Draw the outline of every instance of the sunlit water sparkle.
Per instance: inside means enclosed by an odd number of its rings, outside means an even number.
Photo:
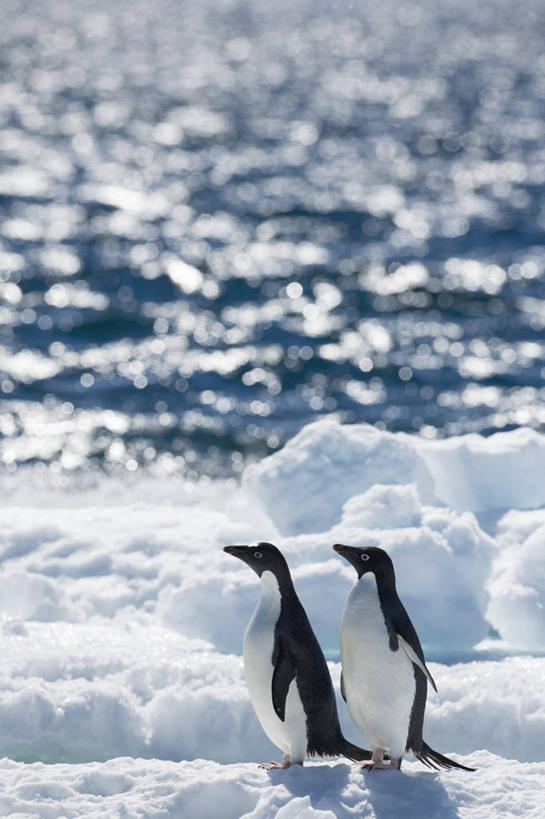
[[[133,473],[143,466],[158,474],[237,474],[246,460],[273,451],[308,420],[329,414],[432,437],[545,423],[544,348],[545,109],[544,2],[532,0],[521,10],[505,1],[335,3],[231,2],[19,2],[5,0],[0,40],[3,83],[0,89],[0,459],[7,472],[37,461],[56,482],[90,465]]]

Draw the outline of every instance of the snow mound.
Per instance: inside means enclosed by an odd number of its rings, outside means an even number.
[[[306,426],[278,452],[257,464],[249,465],[243,476],[243,484],[248,492],[257,496],[281,533],[285,535],[324,531],[336,523],[343,504],[355,495],[361,494],[375,484],[400,484],[413,482],[417,465],[417,457],[412,444],[400,436],[382,432],[369,425],[340,426],[334,419],[326,419]]]
[[[424,736],[431,746],[440,750],[449,747],[462,754],[484,747],[503,757],[527,762],[545,760],[543,738],[545,734],[545,699],[542,682],[545,677],[545,658],[525,657],[510,657],[500,661],[481,661],[447,666],[431,663],[431,669],[438,687],[438,694],[430,691],[426,708]]]
[[[449,645],[451,649],[470,647],[486,636],[491,625],[511,646],[536,651],[545,650],[545,528],[545,483],[538,478],[545,473],[545,436],[526,428],[489,436],[468,435],[441,441],[426,441],[414,436],[381,432],[367,425],[342,426],[330,418],[308,425],[280,451],[245,471],[243,483],[247,493],[255,496],[283,536],[282,546],[301,559],[326,559],[325,551],[333,542],[380,546],[391,552],[396,568],[399,591],[427,648]],[[332,578],[331,593],[337,607],[346,589]],[[334,634],[318,621],[317,628],[331,647]],[[484,532],[474,515],[491,531]]]
[[[500,520],[498,528],[498,541],[501,552],[496,562],[489,587],[491,595],[487,616],[505,640],[516,646],[524,646],[531,650],[542,650],[545,642],[545,509],[538,512],[509,512]]]
[[[184,638],[171,631],[137,622],[97,622],[91,624],[53,624],[29,623],[22,627],[13,621],[4,621],[0,642],[4,662],[0,676],[0,732],[3,753],[15,758],[48,762],[104,760],[121,755],[157,757],[176,761],[204,757],[221,762],[250,761],[274,752],[254,716],[245,685],[241,657],[217,654],[204,642]]]
[[[80,624],[4,621],[0,642],[4,662],[0,674],[0,734],[3,754],[13,758],[52,763],[104,761],[118,756],[153,757],[175,761],[203,758],[221,763],[256,762],[279,758],[279,751],[268,740],[255,717],[247,694],[241,657],[216,652],[208,644],[181,636],[170,630],[129,619]],[[452,666],[429,663],[439,691],[429,693],[424,730],[425,740],[442,752],[472,753],[484,747],[496,754],[525,761],[545,761],[545,695],[542,684],[545,673],[545,658],[509,657],[499,661],[462,663]],[[354,742],[363,743],[339,694],[340,663],[330,663],[344,734]],[[246,622],[237,624],[240,638]]]
[[[354,570],[333,552],[332,545],[339,542],[357,546],[379,546],[386,549],[394,560],[400,594],[427,649],[440,649],[447,645],[451,651],[470,648],[487,636],[489,627],[485,614],[489,601],[486,585],[498,550],[492,538],[482,531],[472,513],[460,514],[441,507],[424,507],[418,499],[414,485],[372,488],[348,501],[344,506],[340,522],[325,532],[276,540],[291,565],[296,587],[318,636],[326,651],[333,656],[337,655],[340,621],[348,593],[356,578]],[[164,623],[188,635],[208,640],[223,651],[240,652],[240,623],[248,620],[259,593],[257,579],[245,566],[226,556],[225,566],[210,570],[205,578],[187,578],[179,589],[169,588],[160,593],[159,608]],[[203,616],[195,618],[195,611],[203,612]]]
[[[377,484],[399,484],[416,483],[422,500],[431,504],[445,504],[456,510],[479,512],[490,510],[527,509],[545,506],[545,483],[535,478],[545,473],[545,436],[527,428],[496,434],[486,438],[473,434],[437,441],[427,441],[414,436],[384,432],[365,424],[341,426],[334,419],[324,419],[308,425],[280,451],[247,469],[244,475],[244,485],[257,496],[281,533],[286,535],[322,531],[338,521],[344,503],[350,498]]]
[[[294,767],[284,772],[265,772],[252,765],[242,764],[225,766],[201,760],[176,764],[167,761],[124,758],[88,765],[26,765],[5,759],[0,762],[0,812],[17,819],[56,819],[60,817],[99,816],[109,819],[132,816],[142,819],[168,819],[186,817],[217,819],[219,810],[223,819],[352,819],[355,815],[364,819],[380,819],[397,816],[418,819],[424,816],[434,819],[489,819],[496,816],[542,819],[542,791],[545,786],[545,763],[526,764],[499,758],[482,750],[463,760],[479,768],[473,773],[450,771],[435,773],[425,770],[417,763],[404,763],[404,771],[385,774],[364,774],[355,766],[344,763],[311,764],[303,768]]]

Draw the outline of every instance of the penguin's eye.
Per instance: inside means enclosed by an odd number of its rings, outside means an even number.
[[[368,561],[369,559],[369,555],[366,553],[362,553],[360,556],[362,561]]]
[[[258,559],[261,559],[262,557],[262,553],[258,551],[257,550],[254,554],[254,557]]]

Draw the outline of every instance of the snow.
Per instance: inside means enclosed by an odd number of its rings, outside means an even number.
[[[377,484],[406,484],[414,480],[417,458],[414,448],[402,436],[383,433],[371,426],[365,425],[340,426],[335,419],[327,419],[308,425],[279,452],[246,470],[243,484],[260,499],[265,509],[283,535],[322,531],[329,528],[338,521],[344,502]]]
[[[327,420],[308,426],[280,452],[246,469],[241,488],[232,482],[175,483],[135,476],[122,485],[109,478],[69,489],[38,488],[33,470],[4,479],[0,555],[0,758],[0,816],[208,817],[237,817],[460,816],[541,816],[545,766],[545,498],[541,496],[545,437],[523,429],[482,439],[472,436],[432,442]],[[353,741],[363,743],[339,695],[338,629],[346,597],[354,581],[354,571],[331,550],[334,543],[382,546],[394,559],[400,594],[417,628],[439,691],[429,693],[424,735],[431,747],[479,768],[476,773],[430,771],[407,760],[400,773],[363,775],[354,765],[338,760],[280,773],[260,771],[254,763],[281,757],[262,731],[249,703],[241,658],[243,632],[259,595],[256,575],[221,551],[225,544],[271,540],[284,551],[302,601],[330,661],[344,733]],[[491,625],[500,636],[490,639]]]
[[[425,816],[431,819],[489,819],[497,816],[542,819],[543,807],[540,793],[545,785],[545,763],[518,763],[480,750],[466,760],[479,767],[478,773],[469,775],[461,772],[430,773],[418,763],[407,763],[404,772],[363,774],[354,766],[341,762],[294,767],[285,772],[265,772],[250,764],[221,765],[207,760],[187,761],[178,764],[157,759],[147,760],[123,757],[100,763],[66,765],[24,764],[5,759],[0,761],[0,814],[15,819],[57,819],[61,817],[100,816],[109,819],[128,817],[156,819],[188,818],[211,819],[291,819],[351,819],[355,816],[381,819],[400,816],[415,819]]]
[[[127,620],[115,623],[73,624],[17,623],[5,620],[1,642],[4,661],[0,677],[0,732],[3,753],[13,758],[50,762],[82,762],[126,755],[152,757],[177,761],[203,757],[221,762],[262,761],[279,756],[259,727],[248,699],[240,656],[221,654],[205,643],[183,637],[171,631]],[[542,684],[545,673],[544,657],[508,657],[495,661],[477,661],[449,666],[432,662],[428,664],[440,691],[430,692],[426,717],[426,737],[430,744],[443,752],[453,750],[465,754],[482,748],[523,761],[544,760],[545,706]],[[337,698],[345,734],[355,742],[359,735],[350,721],[343,701]],[[329,664],[338,693],[340,664]]]
[[[545,506],[545,483],[535,477],[545,473],[545,436],[531,429],[523,428],[486,437],[473,434],[435,441],[430,441],[413,436],[383,432],[364,424],[342,426],[334,419],[324,419],[308,425],[279,452],[246,470],[245,484],[252,487],[283,534],[320,531],[336,522],[345,501],[376,484],[404,484],[415,482],[423,501],[448,505],[453,509],[477,512],[500,509],[528,509]],[[296,487],[296,492],[285,492],[285,486]]]
[[[490,584],[491,597],[487,615],[505,639],[515,645],[523,645],[530,649],[541,650],[545,640],[545,509],[532,512],[510,511],[501,518],[498,525],[498,543],[502,552],[495,564]]]

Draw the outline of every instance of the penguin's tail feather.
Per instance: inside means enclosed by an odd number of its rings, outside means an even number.
[[[371,751],[358,747],[342,737],[340,742],[339,753],[351,760],[355,762],[371,760],[372,756]]]
[[[477,769],[465,766],[443,755],[429,747],[424,741],[420,750],[418,751],[413,751],[416,757],[424,764],[431,768],[438,770],[441,768],[455,768],[467,771],[474,771]]]

